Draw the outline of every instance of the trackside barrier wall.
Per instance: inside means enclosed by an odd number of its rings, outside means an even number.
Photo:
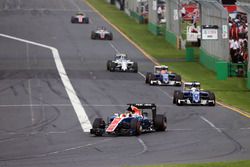
[[[166,0],[166,17],[165,15],[166,21],[166,28],[165,37],[166,41],[167,41],[178,48],[180,48],[180,37],[181,33],[180,26],[181,28],[180,24],[181,20],[180,22],[179,1],[177,0]]]
[[[125,4],[124,8],[126,9],[124,9],[125,13],[127,13],[130,17],[131,15],[131,13],[136,13],[136,10],[137,4],[136,0],[125,0],[124,4]]]
[[[143,23],[145,22],[145,18],[143,17],[140,9],[142,8],[141,4],[140,2],[142,1],[134,0],[124,0],[124,9],[125,13],[126,13],[134,19],[139,23]],[[145,1],[147,0],[142,0]]]
[[[157,11],[158,1],[156,0],[150,0],[149,3],[149,7],[148,22],[148,30],[154,34],[157,35],[159,35],[161,30],[159,25],[158,24],[158,18]]]
[[[223,61],[223,63],[228,63],[230,59],[229,49],[228,28],[228,14],[226,10],[218,1],[216,1],[210,0],[212,1],[199,0],[201,19],[201,25],[218,26],[218,39],[201,39],[201,48],[200,63],[207,67],[209,69],[215,71],[218,75],[222,75],[222,73],[228,74],[228,69],[223,67],[224,68],[215,68],[217,67],[216,63],[219,61]],[[224,78],[219,76],[218,76],[218,78]],[[223,31],[223,35],[225,36],[222,36],[222,30]],[[221,67],[219,63],[218,66],[220,66]]]
[[[106,0],[107,2],[111,4],[115,4],[115,0]]]
[[[160,34],[159,33],[159,27],[157,25],[157,0],[150,0],[149,3],[149,7],[148,22],[148,30],[152,33],[156,35]]]
[[[116,7],[120,10],[124,10],[125,2],[125,0],[115,0],[115,3]]]

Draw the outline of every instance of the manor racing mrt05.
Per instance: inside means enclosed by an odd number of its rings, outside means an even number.
[[[128,108],[127,111],[121,114],[115,113],[109,117],[108,116],[107,123],[106,123],[103,118],[96,118],[93,123],[92,127],[93,127],[90,131],[90,133],[96,135],[94,136],[113,135],[139,135],[144,132],[165,131],[167,127],[167,117],[163,114],[157,114],[156,108],[156,104],[128,104]]]

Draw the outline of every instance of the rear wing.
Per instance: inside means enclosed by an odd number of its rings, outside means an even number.
[[[159,73],[163,70],[167,70],[168,72],[168,66],[164,65],[160,65],[162,66],[154,66],[154,73]]]
[[[152,116],[154,120],[156,116],[156,105],[153,103],[132,103],[130,104],[126,104],[129,106],[134,106],[141,110],[146,109],[150,109],[152,112]]]
[[[187,89],[191,89],[193,87],[200,89],[201,84],[199,82],[193,81],[195,82],[186,82],[185,81],[184,86],[185,91]]]

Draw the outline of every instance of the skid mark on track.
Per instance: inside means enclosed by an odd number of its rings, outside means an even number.
[[[41,158],[55,155],[68,152],[77,150],[93,146],[107,142],[111,141],[113,139],[102,139],[102,140],[95,142],[90,143],[82,145],[71,147],[65,149],[53,151],[45,153],[38,154],[34,155],[23,156],[19,156],[7,158],[2,157],[1,156],[0,161],[8,161],[21,160],[28,159]]]

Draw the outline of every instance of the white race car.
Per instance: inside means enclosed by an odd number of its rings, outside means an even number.
[[[96,30],[91,32],[91,39],[107,40],[113,40],[113,36],[112,32],[108,31],[105,27],[100,27],[102,28],[97,28]]]
[[[77,13],[77,14],[71,17],[71,23],[88,24],[89,22],[89,17],[88,17],[83,13]]]
[[[117,55],[116,53],[114,60],[108,60],[107,63],[107,70],[111,72],[117,71],[126,72],[133,72],[137,73],[138,71],[138,66],[137,62],[132,62],[134,61],[129,60],[126,54],[118,53]]]

